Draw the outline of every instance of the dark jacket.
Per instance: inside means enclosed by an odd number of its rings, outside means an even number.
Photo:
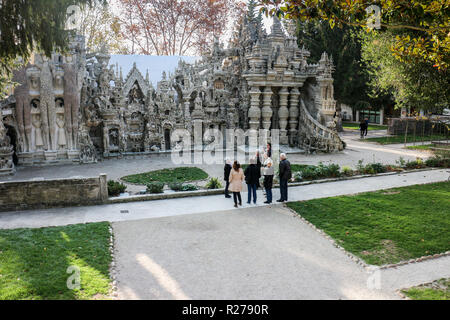
[[[260,171],[257,166],[256,164],[252,164],[245,170],[244,175],[245,173],[245,180],[247,184],[254,184],[259,185],[259,180],[261,176]]]
[[[360,125],[360,130],[363,131],[364,131],[368,129],[368,124],[364,121],[365,122],[361,122]]]
[[[284,160],[280,162],[279,169],[279,174],[280,180],[290,180],[292,177],[291,166],[289,161],[288,160]]]
[[[230,164],[226,164],[224,168],[224,181],[229,181],[230,173],[232,169],[232,166]]]
[[[264,188],[268,189],[272,189],[273,185],[273,178],[274,176],[273,175],[267,176],[269,175],[265,175],[264,178]]]

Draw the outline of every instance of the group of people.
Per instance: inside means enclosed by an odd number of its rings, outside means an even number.
[[[233,164],[227,158],[224,171],[224,179],[226,183],[225,194],[225,198],[231,198],[230,191],[233,195],[234,203],[234,207],[242,206],[242,200],[241,193],[243,189],[243,182],[247,183],[248,193],[248,200],[246,204],[257,203],[257,189],[261,187],[260,182],[261,177],[264,177],[263,186],[265,191],[266,199],[265,204],[271,204],[273,200],[273,196],[272,191],[275,172],[274,162],[272,159],[272,152],[271,145],[268,144],[262,159],[259,150],[254,157],[250,159],[250,164],[244,171],[241,167],[240,163],[235,160]],[[281,203],[288,201],[288,182],[292,177],[291,166],[285,154],[280,154],[279,174],[281,198],[276,201]]]

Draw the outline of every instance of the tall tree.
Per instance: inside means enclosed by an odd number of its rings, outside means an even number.
[[[367,72],[370,78],[370,85],[372,89],[372,95],[376,97],[386,94],[393,94],[397,108],[405,107],[413,109],[417,111],[422,110],[434,113],[441,113],[443,109],[449,107],[450,92],[450,88],[448,84],[449,78],[449,71],[443,69],[439,70],[424,62],[420,62],[415,64],[400,62],[391,54],[390,49],[393,44],[396,40],[396,36],[395,32],[388,32],[375,34],[371,33],[361,32],[360,36],[363,42],[362,49],[362,57],[364,62],[367,67]]]
[[[68,17],[68,7],[75,5],[90,5],[93,0],[60,0],[56,1],[48,0],[2,0],[0,3],[0,95],[5,95],[6,88],[12,86],[11,77],[11,73],[20,61],[24,62],[28,60],[32,52],[36,50],[44,53],[49,56],[56,50],[64,51],[67,47],[70,33],[69,30],[65,30]]]
[[[180,0],[118,0],[121,13],[120,18],[122,25],[122,34],[131,44],[133,52],[144,54],[171,55],[184,55],[188,53],[202,54],[209,48],[215,37],[219,37],[226,31],[229,20],[237,18],[234,9],[242,4],[235,0],[212,0],[202,1]]]
[[[367,94],[369,89],[366,84],[368,80],[367,74],[364,72],[361,57],[361,45],[354,27],[347,26],[333,29],[325,22],[298,22],[298,37],[300,46],[304,45],[311,53],[310,62],[317,63],[320,59],[323,52],[326,51],[333,58],[336,69],[334,73],[335,97],[338,103],[338,110],[341,103],[346,104],[354,108],[359,106],[370,105],[370,99]]]
[[[92,52],[99,51],[104,44],[109,48],[110,53],[121,54],[127,54],[129,51],[123,38],[120,31],[120,22],[119,18],[115,16],[112,9],[109,4],[99,0],[93,0],[92,5],[85,5],[81,7],[80,24],[79,30],[86,38],[86,45]]]
[[[401,61],[412,63],[425,62],[437,68],[447,69],[450,64],[450,0],[434,1],[412,0],[408,1],[402,0],[381,0],[374,2],[370,0],[351,0],[329,1],[307,0],[259,0],[260,4],[264,6],[263,11],[271,15],[276,14],[283,15],[287,18],[299,19],[303,21],[316,20],[327,21],[331,27],[346,25],[361,27],[368,29],[380,28],[381,32],[388,30],[395,30],[397,34],[389,50]]]

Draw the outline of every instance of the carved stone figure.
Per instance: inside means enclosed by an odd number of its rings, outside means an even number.
[[[59,113],[58,112],[56,121],[58,128],[58,135],[57,133],[58,140],[58,144],[59,150],[64,150],[67,144],[66,136],[65,125],[64,113]]]
[[[34,142],[35,150],[40,151],[44,150],[44,142],[43,140],[41,127],[42,125],[41,121],[41,117],[39,113],[34,113],[32,116],[32,122],[33,128],[32,135]]]

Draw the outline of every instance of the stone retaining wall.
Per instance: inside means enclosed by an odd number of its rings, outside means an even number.
[[[8,182],[0,182],[0,212],[5,211],[36,209],[56,207],[63,207],[101,204],[107,202],[108,198],[107,179],[106,175],[101,175],[96,178],[75,178],[67,179],[20,181]]]

